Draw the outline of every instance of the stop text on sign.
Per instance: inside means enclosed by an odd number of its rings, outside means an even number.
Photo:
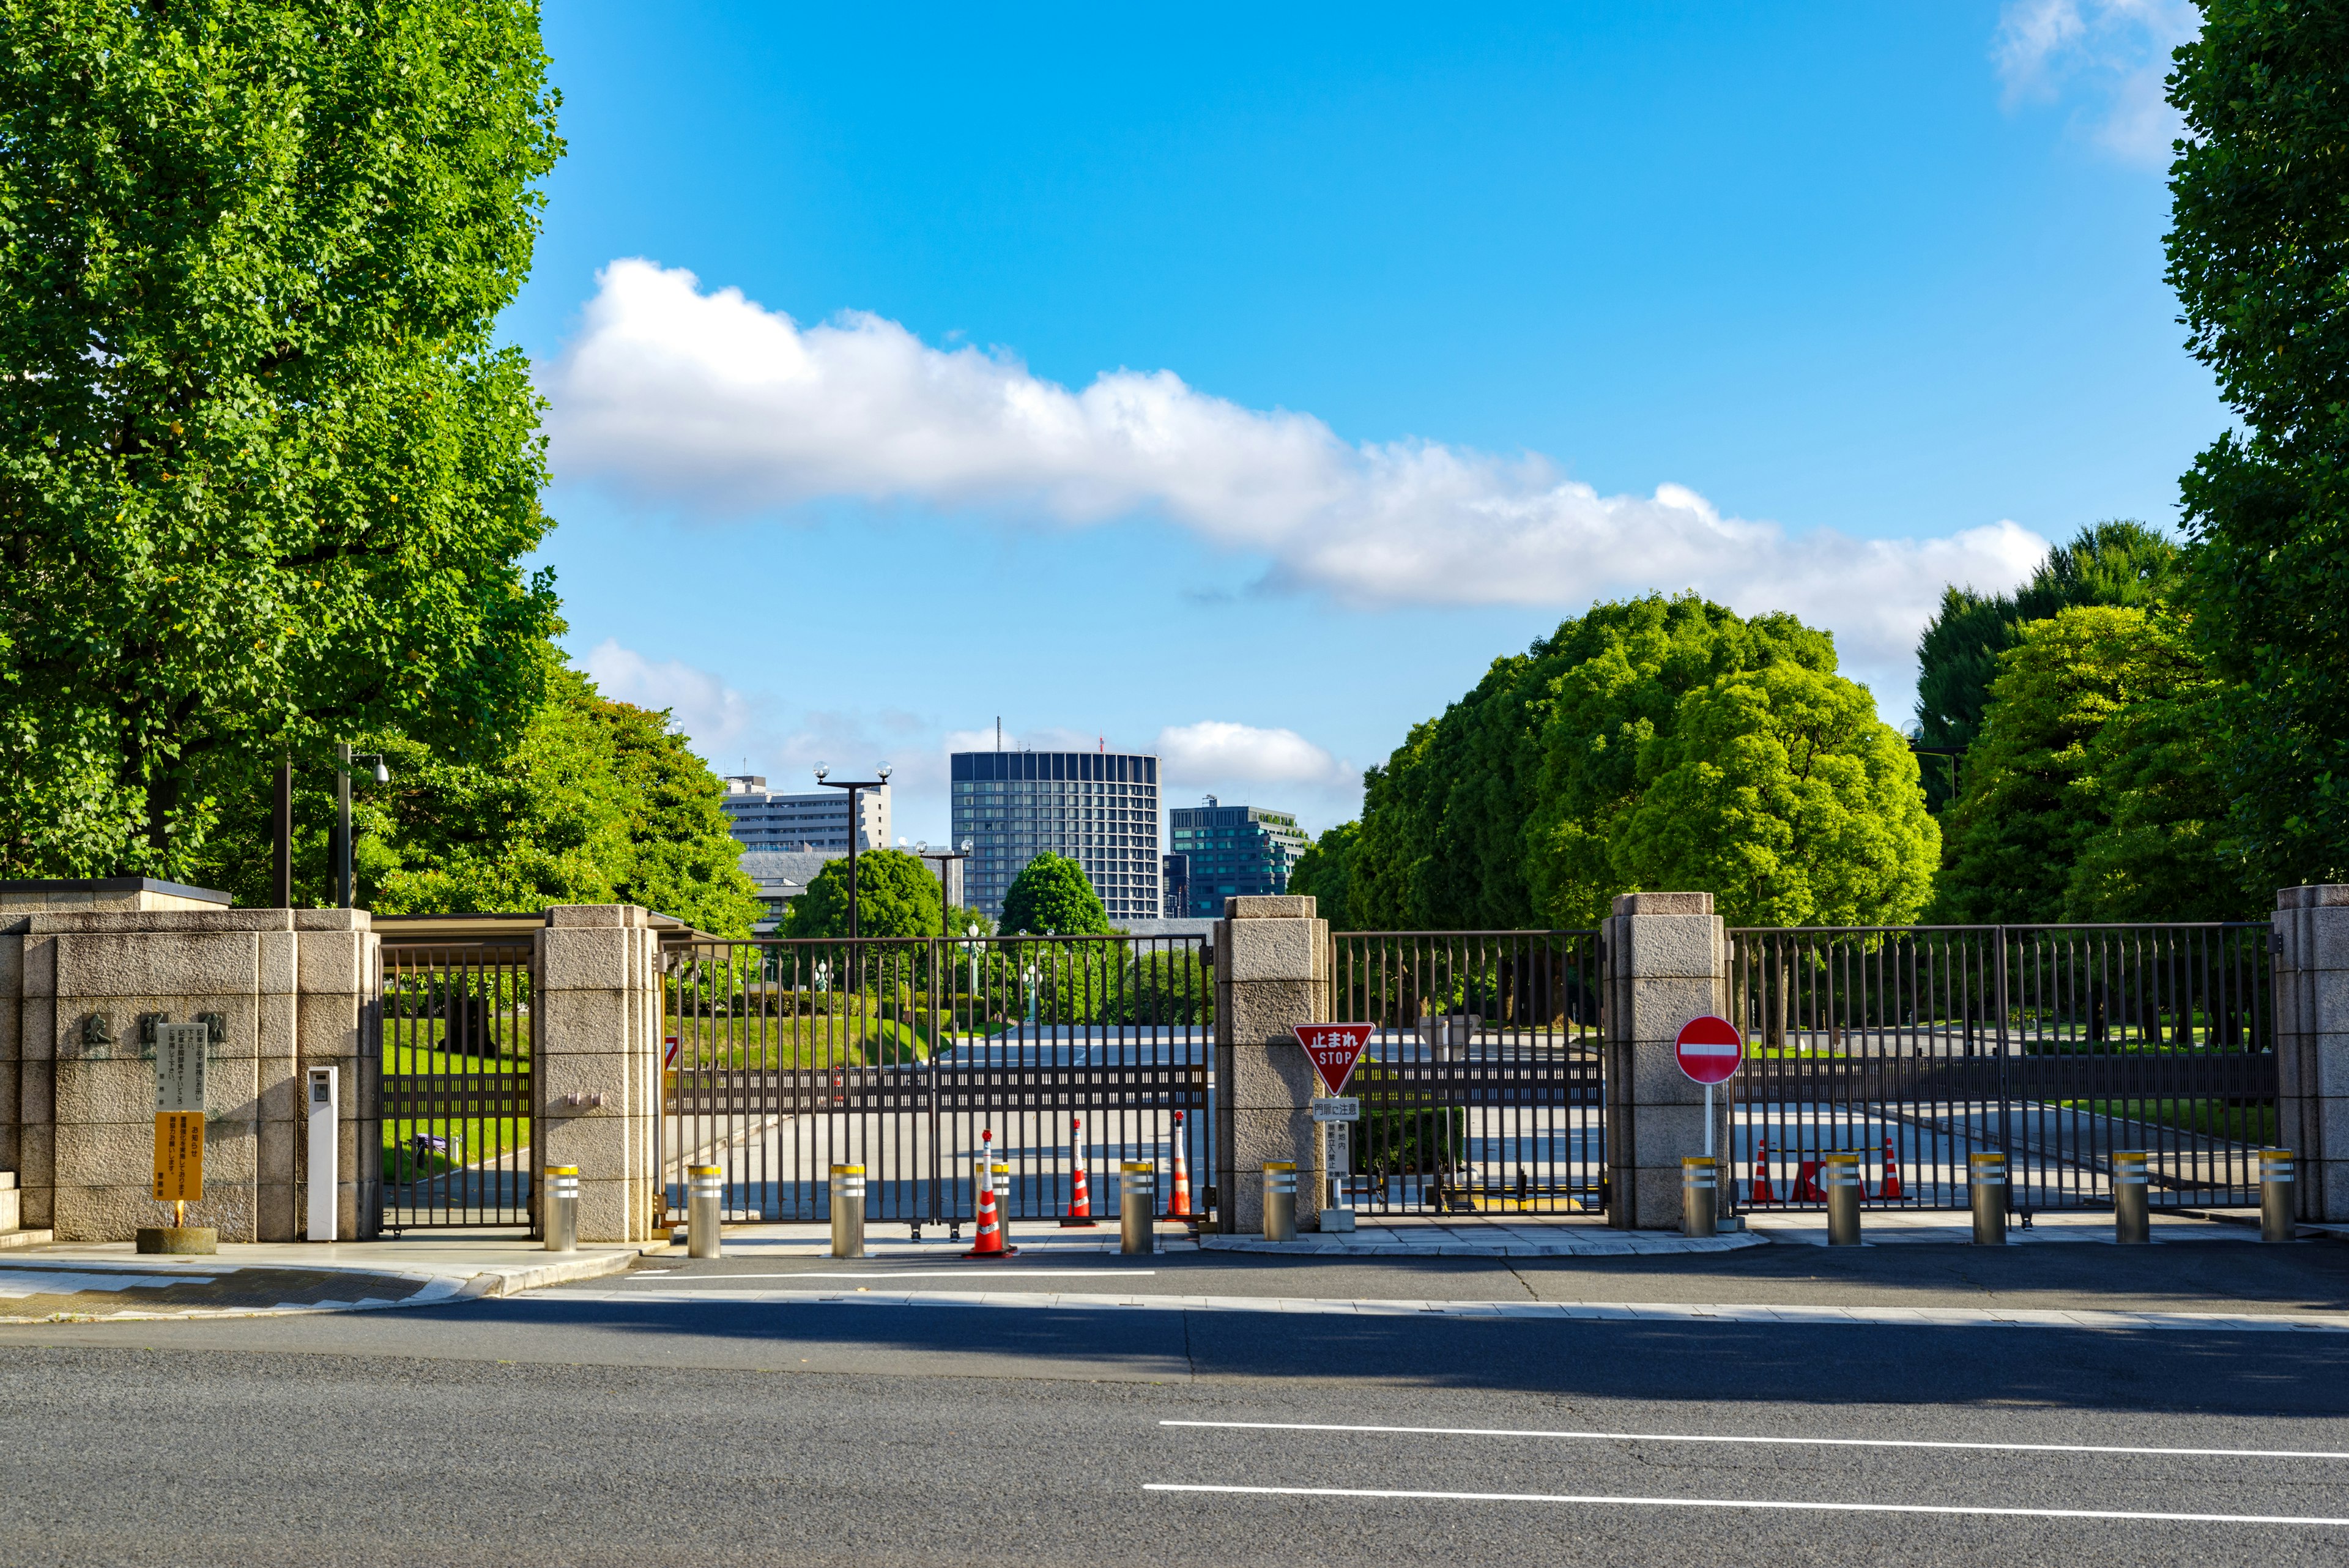
[[[1293,1031],[1331,1096],[1341,1094],[1376,1025],[1369,1023],[1294,1024]]]

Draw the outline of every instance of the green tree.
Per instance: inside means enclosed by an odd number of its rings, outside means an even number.
[[[856,858],[858,930],[868,938],[931,938],[941,933],[940,885],[925,862],[908,852],[885,848],[861,852]],[[844,857],[827,861],[802,894],[790,903],[782,935],[793,938],[845,938],[848,934],[848,862]]]
[[[1007,891],[999,928],[1003,934],[1107,935],[1112,932],[1103,905],[1078,861],[1047,852],[1033,858],[1014,878]]]
[[[753,882],[740,870],[740,848],[723,807],[724,784],[676,730],[667,711],[653,711],[598,697],[592,709],[609,745],[628,842],[628,859],[615,885],[619,899],[666,913],[715,935],[744,936],[763,912]]]
[[[2204,672],[2175,625],[2161,615],[2132,607],[2087,605],[2022,627],[2017,643],[2002,654],[1981,734],[1970,754],[1962,792],[1947,815],[1948,857],[1937,904],[1942,918],[1962,922],[2033,923],[2128,910],[2139,918],[2188,919],[2186,910],[2161,911],[2153,901],[2193,876],[2223,880],[2210,836],[2179,817],[2209,786],[2189,779],[2178,788],[2178,726],[2208,691]],[[2201,856],[2199,872],[2162,860],[2190,851]]]
[[[1359,822],[1350,822],[1324,830],[1299,857],[1292,868],[1287,889],[1289,893],[1315,897],[1319,917],[1327,920],[1333,930],[1355,929],[1350,919],[1348,898],[1353,855],[1360,830]]]
[[[1733,924],[1899,924],[1913,920],[1929,900],[1940,846],[1939,830],[1923,805],[1917,761],[1901,736],[1879,720],[1866,688],[1789,659],[1723,676],[1679,699],[1670,730],[1642,739],[1636,763],[1642,790],[1609,845],[1609,861],[1627,886],[1710,890]]]
[[[2249,893],[2240,877],[2240,851],[2229,830],[2229,806],[2210,738],[2220,732],[2223,688],[2203,671],[2181,628],[2156,624],[2151,629],[2160,644],[2158,658],[2175,661],[2166,694],[2143,698],[2117,709],[2089,744],[2086,770],[2101,824],[2083,843],[2065,886],[2064,918],[2090,921],[2152,921],[2255,919],[2270,905],[2271,895]]]
[[[2023,624],[2053,617],[2065,607],[2091,604],[2151,606],[2173,592],[2181,576],[2181,551],[2177,544],[2138,523],[2116,519],[2086,528],[2069,544],[2053,547],[2027,581],[2012,594],[1982,595],[1971,588],[1946,587],[1940,607],[1920,639],[1917,737],[1925,745],[1964,751],[1976,740],[2001,652],[2013,645]],[[1951,779],[1963,764],[1936,754],[1924,764],[1922,775],[1929,805],[1939,812],[1951,797]]]
[[[2172,170],[2168,279],[2182,304],[2190,345],[2240,422],[2205,449],[2181,483],[2194,629],[2220,681],[2225,787],[2246,888],[2264,899],[2277,885],[2349,879],[2349,400],[2341,394],[2349,369],[2349,11],[2337,5],[2280,5],[2269,0],[2205,0],[2200,36],[2177,50],[2168,96],[2187,122]]]
[[[391,0],[367,7],[316,0],[12,0],[0,36],[0,757],[7,801],[0,860],[12,874],[189,873],[222,805],[260,790],[281,753],[318,767],[336,740],[394,725],[446,754],[478,763],[503,754],[539,705],[539,643],[558,628],[551,586],[518,566],[544,535],[543,446],[526,361],[492,336],[530,265],[545,176],[560,151],[535,6],[527,0]]]

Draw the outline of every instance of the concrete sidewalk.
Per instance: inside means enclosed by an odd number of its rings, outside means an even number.
[[[1941,1210],[1863,1210],[1861,1226],[1863,1244],[1972,1244],[1971,1220],[1968,1213]],[[2008,1244],[2116,1244],[2114,1217],[2108,1212],[2041,1212],[2034,1214],[2028,1228],[2018,1219],[2011,1220],[2006,1233]],[[2246,1209],[2238,1219],[2155,1214],[2148,1224],[2152,1242],[2259,1242],[2258,1211]],[[1782,1211],[1752,1210],[1744,1216],[1750,1232],[1775,1243],[1826,1246],[1826,1217],[1822,1210]]]

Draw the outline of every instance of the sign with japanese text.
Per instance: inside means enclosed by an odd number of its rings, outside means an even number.
[[[1294,1034],[1313,1062],[1318,1074],[1332,1096],[1341,1093],[1376,1025],[1368,1023],[1294,1024]]]

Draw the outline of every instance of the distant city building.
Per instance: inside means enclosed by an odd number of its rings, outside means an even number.
[[[1225,806],[1209,795],[1201,806],[1169,811],[1170,857],[1188,856],[1187,891],[1182,907],[1167,910],[1169,917],[1211,918],[1222,915],[1226,897],[1285,893],[1295,861],[1310,844],[1290,814],[1246,805]]]
[[[730,819],[732,836],[748,850],[847,852],[849,829],[848,791],[826,788],[804,794],[770,792],[763,775],[728,775],[722,804]],[[890,792],[886,785],[859,793],[858,806],[863,824],[856,846],[859,851],[890,846]]]
[[[952,838],[974,841],[965,888],[970,906],[999,919],[1010,882],[1037,856],[1049,852],[1080,861],[1112,922],[1158,919],[1162,909],[1157,758],[1143,754],[1094,753],[976,752],[950,755]]]
[[[827,862],[845,857],[845,846],[836,852],[746,850],[740,857],[740,869],[756,884],[756,895],[766,912],[752,927],[754,935],[770,935],[778,928],[791,902],[801,896]]]
[[[1162,856],[1162,889],[1161,907],[1164,918],[1179,918],[1179,913],[1187,906],[1190,860],[1188,854],[1174,853]]]

